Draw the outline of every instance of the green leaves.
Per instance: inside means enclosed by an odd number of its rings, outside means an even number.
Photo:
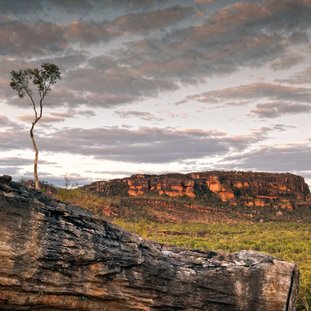
[[[31,69],[30,68],[22,70],[15,71],[11,71],[11,80],[10,85],[17,93],[20,98],[23,98],[26,94],[32,98],[33,93],[36,89],[40,97],[40,101],[43,101],[44,97],[49,93],[51,89],[50,86],[56,83],[61,77],[60,71],[58,66],[54,64],[47,63],[43,63],[41,66],[42,69],[37,68]]]
[[[16,90],[20,98],[22,98],[27,94],[25,93],[30,92],[29,86],[29,81],[31,78],[31,74],[30,69],[26,69],[26,70],[13,71],[10,73],[12,78],[10,84],[11,87],[15,90]]]

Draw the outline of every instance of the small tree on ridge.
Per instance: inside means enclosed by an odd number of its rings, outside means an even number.
[[[11,71],[11,80],[10,85],[17,93],[20,98],[29,97],[34,111],[34,119],[31,126],[30,131],[30,136],[32,140],[33,148],[35,152],[34,167],[35,188],[40,189],[39,179],[37,171],[38,157],[39,152],[35,141],[34,134],[34,127],[39,121],[42,117],[43,112],[44,100],[51,90],[51,86],[55,84],[61,77],[59,68],[56,64],[44,63],[41,65],[41,69],[37,68],[31,69],[30,68],[22,70],[15,71]]]

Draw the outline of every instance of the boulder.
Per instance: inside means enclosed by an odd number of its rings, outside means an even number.
[[[144,240],[138,236],[125,231],[82,209],[53,199],[37,191],[28,189],[6,177],[0,177],[0,263],[0,310],[136,310],[208,310],[289,311],[294,310],[299,281],[299,273],[295,264],[283,261],[257,252],[217,253],[212,251],[204,252],[166,246]]]

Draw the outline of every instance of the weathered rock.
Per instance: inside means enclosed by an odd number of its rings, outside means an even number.
[[[83,188],[89,191],[99,192],[105,195],[118,195],[141,196],[147,194],[154,195],[164,195],[172,197],[206,198],[210,198],[214,197],[222,202],[226,202],[232,206],[263,207],[272,207],[293,210],[297,205],[310,204],[310,191],[308,186],[302,177],[287,173],[271,173],[224,171],[213,171],[207,172],[184,174],[146,175],[142,174],[132,176],[127,178],[95,182]]]
[[[270,256],[254,252],[241,252],[232,254],[192,251],[174,247],[168,247],[146,241],[135,235],[124,231],[82,209],[53,200],[38,192],[0,178],[0,237],[0,310],[156,310],[241,310],[288,311],[295,310],[295,302],[298,289],[299,274],[295,264],[278,260]]]

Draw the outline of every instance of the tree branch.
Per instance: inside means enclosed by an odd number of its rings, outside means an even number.
[[[36,105],[32,96],[28,89],[24,86],[25,87],[23,87],[26,93],[29,97],[31,100],[33,107],[33,109],[35,113],[35,117],[36,121],[38,119],[38,115],[36,107]]]

